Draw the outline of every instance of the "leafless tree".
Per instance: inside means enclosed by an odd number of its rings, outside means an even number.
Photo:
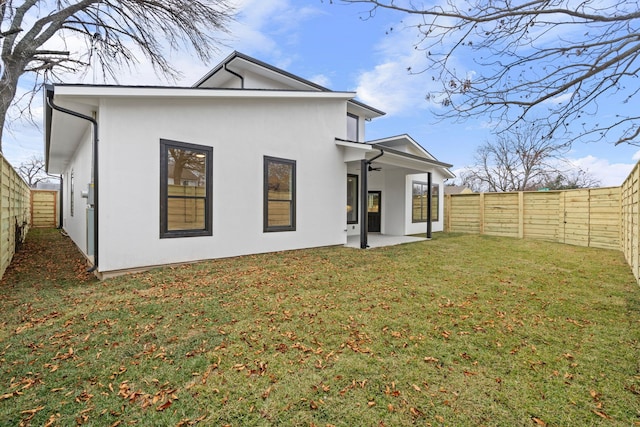
[[[533,127],[521,128],[515,125],[509,132],[496,135],[496,141],[487,141],[476,150],[475,164],[460,174],[462,183],[477,191],[489,191],[493,192],[534,190],[543,187],[555,187],[553,189],[574,188],[592,185],[598,183],[587,171],[581,171],[568,163],[564,157],[569,147],[569,143],[558,142],[558,139],[548,137],[543,131],[542,127]]]
[[[60,179],[56,176],[47,174],[45,170],[45,163],[42,157],[36,156],[35,155],[20,164],[16,170],[21,177],[25,180],[30,187],[35,188],[39,182],[45,182],[51,179]]]
[[[399,0],[342,0],[346,3],[366,3],[372,18],[380,8],[392,9],[417,17],[417,24],[405,24],[415,27],[419,35],[414,47],[424,52],[427,62],[426,68],[409,70],[414,73],[430,73],[434,81],[441,83],[442,90],[427,95],[429,99],[445,107],[442,117],[462,119],[472,116],[486,117],[503,129],[532,118],[545,117],[548,136],[568,131],[585,140],[604,140],[617,144],[640,144],[640,111],[632,106],[639,104],[640,11],[636,0],[615,0],[608,2],[597,0],[532,0],[515,2],[511,0],[445,0],[425,3]],[[615,111],[603,111],[600,105],[604,99],[614,97],[622,105]],[[461,58],[474,60],[466,68]]]
[[[547,188],[550,190],[565,190],[583,188],[594,188],[600,186],[602,183],[587,171],[577,168],[579,169],[567,170],[565,173],[559,172],[554,176],[552,175],[550,180],[542,184],[542,187]]]
[[[62,72],[86,70],[90,63],[97,64],[104,77],[115,78],[115,71],[122,68],[130,68],[137,63],[136,54],[141,54],[152,63],[156,71],[168,77],[176,76],[177,72],[167,60],[168,52],[191,47],[202,61],[208,59],[217,44],[214,33],[226,31],[227,25],[233,17],[234,11],[228,0],[50,0],[0,0],[0,142],[9,107],[15,101],[19,79],[27,73],[35,74],[33,91],[28,94],[34,94],[45,79],[53,80]],[[67,48],[78,40],[83,40],[86,48],[79,52]]]

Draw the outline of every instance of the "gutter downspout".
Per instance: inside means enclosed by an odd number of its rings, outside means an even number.
[[[60,112],[71,115],[78,118],[89,121],[93,127],[93,173],[94,197],[94,250],[94,265],[87,272],[95,272],[98,268],[98,249],[99,245],[98,224],[98,202],[99,198],[98,183],[98,122],[94,118],[66,108],[56,105],[53,101],[53,93],[46,97],[49,107]]]
[[[59,212],[58,219],[59,223],[57,228],[60,230],[64,229],[63,228],[63,221],[64,217],[63,213],[64,199],[63,193],[64,187],[64,181],[63,174],[60,174],[60,178],[59,193],[60,197],[58,203],[59,201]]]
[[[241,75],[227,68],[228,63],[225,63],[224,66],[224,70],[233,75],[239,78],[241,83],[241,89],[243,89],[245,88],[244,81],[244,77]]]
[[[428,179],[427,180],[428,191],[427,204],[427,225],[426,238],[430,240],[432,237],[432,172],[427,172]]]
[[[362,205],[360,223],[360,248],[365,250],[368,246],[368,211],[367,207],[368,195],[368,168],[371,163],[384,155],[384,151],[380,148],[380,153],[369,160],[365,159],[361,159],[361,197]]]

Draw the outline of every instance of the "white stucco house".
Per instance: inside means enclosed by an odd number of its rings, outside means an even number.
[[[157,87],[62,84],[47,86],[45,93],[45,151],[47,171],[63,176],[61,226],[90,261],[96,274],[103,277],[160,265],[284,250],[345,244],[355,238],[366,249],[370,233],[400,236],[442,230],[444,179],[451,178],[450,165],[437,160],[407,134],[373,141],[365,141],[365,123],[385,113],[356,100],[353,92],[332,91],[236,51],[191,87]]]

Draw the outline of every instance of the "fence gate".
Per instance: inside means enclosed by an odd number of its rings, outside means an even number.
[[[58,226],[58,209],[57,198],[58,192],[50,190],[31,190],[31,223],[33,227],[43,227],[54,228]]]

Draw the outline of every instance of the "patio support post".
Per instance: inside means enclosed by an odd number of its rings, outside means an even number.
[[[360,248],[365,250],[368,246],[368,170],[369,162],[365,159],[361,159],[361,193],[360,198],[361,198],[360,221]]]
[[[427,224],[426,239],[432,239],[432,173],[428,171],[427,176],[427,184],[428,189],[427,204]]]
[[[383,156],[385,152],[380,148],[380,153],[369,160],[365,159],[361,159],[361,201],[362,207],[361,211],[360,234],[360,248],[365,250],[368,246],[368,173],[370,165],[373,161]]]

